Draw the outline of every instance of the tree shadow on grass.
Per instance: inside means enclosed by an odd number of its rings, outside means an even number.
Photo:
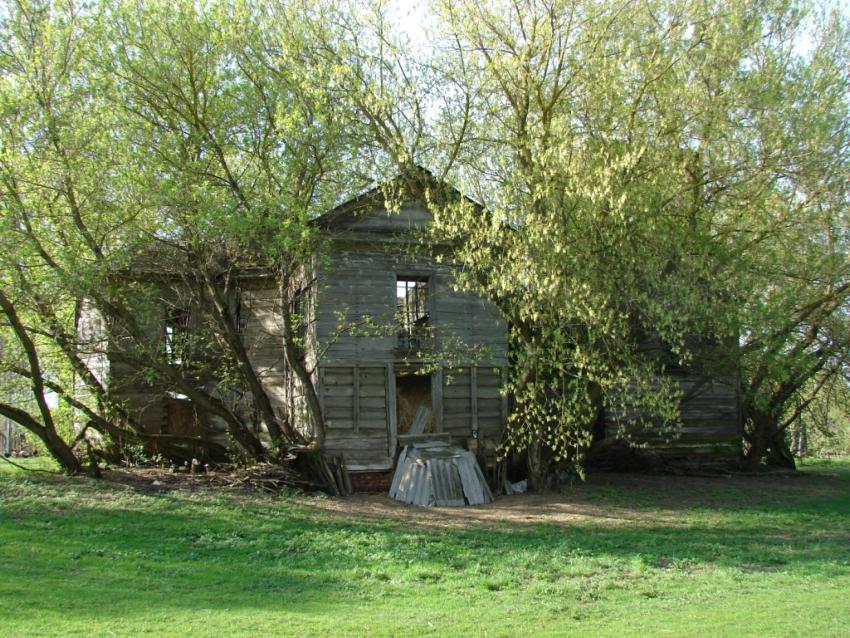
[[[491,597],[491,590],[506,589],[534,599],[536,582],[555,585],[576,583],[596,596],[595,582],[620,575],[637,580],[663,574],[689,576],[717,568],[728,570],[733,580],[776,573],[808,591],[815,579],[845,584],[850,576],[850,473],[842,469],[821,473],[806,470],[797,477],[758,476],[753,478],[707,479],[629,475],[596,476],[561,495],[500,500],[494,507],[449,511],[405,508],[394,504],[343,511],[327,511],[335,499],[300,499],[288,502],[267,497],[164,494],[123,488],[94,481],[39,475],[13,479],[22,485],[10,491],[0,483],[0,599],[2,605],[0,633],[25,628],[31,618],[73,617],[79,625],[124,621],[134,629],[148,616],[170,617],[178,625],[211,610],[232,610],[242,624],[256,612],[288,613],[308,619],[341,618],[399,596],[413,609],[423,588],[453,593],[470,586]],[[435,613],[433,598],[421,613]],[[506,511],[512,514],[510,521],[498,520]]]
[[[475,527],[448,527],[432,517],[398,519],[379,515],[344,517],[319,510],[322,500],[290,502],[268,499],[234,501],[204,496],[134,494],[129,505],[121,494],[112,501],[97,483],[77,484],[104,502],[57,509],[48,496],[62,487],[62,482],[49,479],[40,485],[48,497],[17,508],[16,503],[4,505],[0,533],[5,553],[0,594],[8,611],[21,616],[43,609],[46,595],[54,612],[95,620],[118,614],[133,618],[173,610],[212,609],[268,609],[309,615],[360,605],[437,581],[450,588],[457,581],[480,581],[509,564],[540,580],[581,563],[588,570],[672,569],[697,570],[716,567],[749,572],[783,571],[798,574],[847,574],[850,563],[850,527],[847,510],[814,504],[801,516],[784,501],[771,505],[769,497],[750,503],[750,494],[739,495],[724,507],[706,508],[712,517],[669,516],[677,492],[636,503],[638,492],[646,487],[619,482],[588,485],[576,501],[587,510],[579,521],[542,523],[529,503],[530,520]],[[704,505],[719,496],[715,494],[696,499]],[[652,520],[655,509],[662,512],[664,520]],[[695,485],[681,484],[675,489],[688,491]],[[642,514],[623,520],[626,512]]]

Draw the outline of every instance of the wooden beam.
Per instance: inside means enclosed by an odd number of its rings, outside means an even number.
[[[322,411],[322,415],[324,419],[325,413],[325,388],[324,371],[324,367],[318,367],[318,384],[317,391],[320,407]],[[292,397],[292,393],[290,391],[290,402],[294,404],[294,401]]]
[[[353,382],[354,386],[353,393],[353,415],[354,431],[359,433],[360,409],[359,411],[360,393],[360,371],[358,365],[353,365]]]
[[[438,433],[443,431],[443,370],[440,366],[431,376],[432,405],[435,422],[435,429]]]
[[[397,413],[396,382],[394,364],[390,362],[386,364],[386,404],[388,428],[388,452],[390,457],[394,458],[397,442],[398,429],[397,428]]]
[[[477,368],[473,364],[470,368],[470,392],[471,414],[471,428],[473,438],[478,438],[478,426],[477,383]]]
[[[504,433],[507,424],[508,410],[508,399],[507,394],[502,391],[507,382],[507,375],[508,371],[507,368],[501,368],[500,381],[500,403],[501,433]]]

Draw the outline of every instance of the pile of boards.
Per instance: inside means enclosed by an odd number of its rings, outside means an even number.
[[[410,504],[426,506],[460,506],[485,504],[493,501],[493,497],[474,454],[462,448],[451,446],[446,437],[418,433],[415,426],[423,419],[417,418],[409,436],[410,443],[403,448],[399,456],[389,493],[391,498]]]
[[[476,505],[493,502],[493,497],[474,455],[470,451],[447,445],[441,442],[411,444],[402,450],[389,493],[390,497],[406,503],[420,505],[453,506]]]

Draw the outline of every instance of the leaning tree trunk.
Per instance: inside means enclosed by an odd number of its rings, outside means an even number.
[[[22,409],[5,403],[0,403],[0,414],[15,422],[39,438],[45,446],[50,455],[55,459],[65,473],[69,475],[82,473],[82,465],[71,448],[56,432],[52,424],[46,425],[39,422],[34,416]]]
[[[59,463],[62,468],[64,473],[71,475],[80,474],[83,470],[82,465],[79,460],[65,441],[54,432],[45,428],[43,433],[36,433],[47,448],[52,457]]]
[[[288,296],[287,292],[291,282],[284,272],[281,272],[279,293],[282,318],[282,336],[284,352],[287,363],[295,375],[300,385],[305,399],[306,407],[314,429],[313,435],[316,446],[320,449],[324,448],[325,433],[326,429],[321,404],[314,384],[301,353],[295,344],[295,331],[289,311]]]
[[[326,485],[334,496],[346,496],[352,493],[346,469],[341,457],[329,458],[324,449],[326,429],[322,408],[316,388],[301,351],[296,345],[296,336],[289,309],[289,300],[288,291],[291,282],[285,271],[281,267],[279,296],[282,318],[282,338],[285,357],[288,365],[295,375],[302,390],[308,414],[313,426],[313,440],[309,448],[301,451],[305,458],[307,471]]]
[[[221,290],[214,275],[207,269],[203,269],[203,289],[199,292],[208,299],[207,311],[213,314],[214,321],[218,328],[219,338],[232,355],[237,364],[238,369],[251,395],[254,407],[259,417],[261,424],[267,431],[275,447],[283,445],[299,445],[304,443],[300,433],[293,428],[288,416],[280,420],[272,406],[270,398],[250,360],[242,335],[229,310],[225,292]],[[230,286],[229,282],[224,286]]]
[[[68,474],[80,473],[81,466],[70,447],[57,433],[52,413],[45,396],[45,379],[38,350],[19,315],[12,300],[0,288],[0,310],[5,316],[27,359],[30,376],[30,383],[33,399],[38,407],[40,419],[34,417],[24,410],[7,404],[0,404],[0,412],[18,423],[40,438],[50,453]]]

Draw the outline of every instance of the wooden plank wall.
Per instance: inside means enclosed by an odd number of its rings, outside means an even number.
[[[327,421],[326,449],[332,454],[342,454],[350,468],[373,469],[386,469],[390,467],[394,451],[391,442],[390,397],[388,393],[388,368],[377,366],[325,366],[320,369],[320,391]]]
[[[329,264],[320,267],[316,316],[317,339],[319,343],[332,343],[323,360],[324,364],[392,362],[399,359],[395,323],[396,277],[405,275],[429,277],[430,324],[434,330],[436,349],[457,350],[453,346],[460,341],[466,347],[487,346],[484,364],[500,367],[507,364],[507,324],[493,305],[474,294],[452,290],[452,266],[438,263],[430,256],[404,256],[365,247],[360,249],[338,248],[331,253]],[[364,324],[369,319],[383,328],[377,330],[366,328]],[[348,333],[340,333],[341,323],[354,328]]]
[[[502,379],[502,369],[487,367],[469,367],[443,371],[443,431],[451,432],[454,443],[463,443],[477,431],[479,438],[488,438],[500,440],[506,417],[503,408],[500,390]]]
[[[679,374],[676,379],[684,395],[680,408],[682,425],[673,431],[650,427],[630,430],[634,441],[650,444],[655,451],[671,455],[716,454],[737,454],[740,450],[742,432],[741,427],[740,403],[734,381],[719,380],[696,374]],[[618,436],[618,423],[610,419],[606,424],[606,437]]]
[[[428,277],[429,323],[433,331],[435,351],[448,350],[457,359],[474,358],[464,350],[486,345],[485,355],[478,358],[478,368],[468,365],[450,370],[436,370],[432,375],[432,406],[438,430],[451,431],[457,443],[464,443],[475,431],[498,439],[506,416],[499,391],[501,369],[507,366],[507,324],[495,307],[477,294],[453,290],[453,264],[438,262],[434,255],[411,250],[421,230],[430,222],[430,214],[421,206],[406,206],[397,215],[375,210],[337,222],[328,254],[318,260],[315,317],[317,343],[329,345],[321,360],[323,401],[329,421],[328,448],[344,453],[350,465],[390,464],[394,454],[396,431],[395,369],[417,365],[417,359],[397,350],[396,305],[396,282],[398,276]],[[348,333],[340,332],[341,322],[354,327]],[[382,327],[364,328],[367,321]]]
[[[477,357],[478,367],[463,366],[453,373],[438,371],[431,376],[435,418],[461,442],[476,432],[497,436],[506,417],[503,399],[498,396],[499,370],[507,366],[507,324],[493,305],[477,295],[453,290],[452,264],[438,263],[433,254],[414,254],[409,247],[417,242],[414,233],[428,223],[431,217],[422,206],[408,206],[395,216],[379,210],[356,218],[339,233],[326,255],[319,255],[315,261],[316,288],[308,301],[309,314],[307,358],[312,364],[323,353],[315,374],[329,427],[326,446],[331,453],[342,453],[351,465],[366,468],[390,467],[395,450],[395,368],[400,365],[417,365],[417,361],[398,351],[395,320],[397,275],[429,277],[429,312],[437,350],[461,342],[467,347],[486,346],[485,355]],[[241,322],[247,350],[274,407],[304,414],[302,393],[286,365],[281,338],[281,314],[276,281],[259,279],[244,282],[241,294]],[[104,361],[104,374],[111,374],[131,407],[154,432],[163,428],[167,417],[163,392],[141,386],[130,370],[122,370],[119,363]],[[377,330],[363,326],[366,319],[383,326]],[[338,335],[341,316],[350,331]]]
[[[242,331],[249,359],[257,373],[273,407],[277,410],[291,409],[298,405],[301,393],[288,372],[282,343],[282,317],[278,292],[273,281],[266,286],[243,289],[241,297],[241,313]]]
[[[108,356],[108,341],[103,317],[94,305],[86,300],[81,303],[76,327],[77,337],[81,344],[80,357],[99,382],[104,385],[108,384],[110,369],[110,364]]]
[[[121,354],[121,340],[110,344],[104,319],[94,305],[88,301],[82,301],[76,327],[78,337],[83,345],[81,358],[102,384],[107,387],[113,398],[122,402],[125,408],[141,426],[152,432],[164,431],[166,423],[166,413],[162,390],[151,386],[137,370],[128,364]],[[80,384],[76,390],[83,398],[87,393],[86,388]],[[156,328],[152,327],[152,339],[161,338]]]
[[[389,467],[395,452],[397,429],[395,421],[395,379],[393,363],[386,366],[324,366],[320,368],[320,391],[328,424],[327,447],[331,453],[344,455],[349,466],[368,468]],[[432,375],[440,380],[442,391],[434,400],[433,411],[442,413],[442,419],[437,418],[436,429],[452,433],[453,444],[464,445],[477,429],[479,438],[500,439],[506,416],[503,399],[499,391],[503,370],[483,367],[468,367],[442,371],[443,375]]]
[[[470,368],[460,368],[444,371],[443,380],[443,417],[442,430],[451,433],[454,442],[460,442],[471,436],[473,428],[472,417],[472,393]]]

